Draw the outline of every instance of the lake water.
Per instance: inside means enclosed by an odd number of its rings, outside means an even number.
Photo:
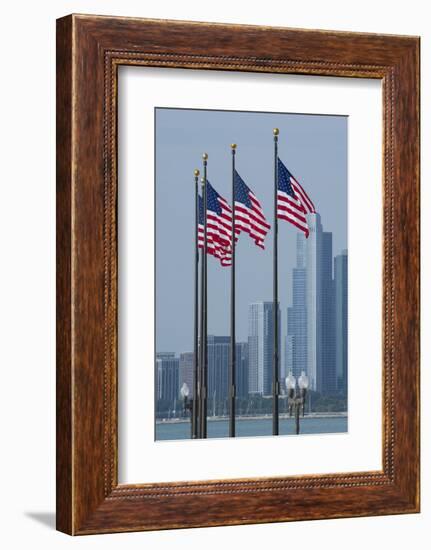
[[[347,416],[327,417],[308,417],[306,416],[300,419],[300,433],[305,434],[334,433],[340,433],[347,432]],[[238,419],[236,422],[236,433],[238,437],[267,436],[272,435],[272,417],[252,419]],[[181,422],[173,423],[167,422],[163,423],[156,423],[156,440],[190,439],[190,422]],[[208,420],[208,438],[219,438],[228,437],[228,419],[221,420]],[[293,418],[280,418],[279,423],[279,427],[280,435],[295,435],[295,422]]]

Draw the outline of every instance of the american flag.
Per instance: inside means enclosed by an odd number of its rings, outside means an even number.
[[[309,234],[309,229],[306,218],[306,214],[317,212],[313,203],[303,188],[278,157],[277,216],[279,218],[289,222],[305,233],[306,238]]]
[[[219,195],[207,180],[207,253],[219,259],[222,266],[231,266],[231,246],[232,224],[232,211],[229,205],[225,199]],[[203,200],[199,195],[199,212],[198,235],[198,248],[204,248],[204,217]]]
[[[245,231],[254,241],[256,245],[263,249],[265,248],[264,244],[264,240],[270,228],[270,226],[265,217],[260,203],[254,194],[235,170],[234,175],[235,212],[235,233],[236,241],[241,231]]]

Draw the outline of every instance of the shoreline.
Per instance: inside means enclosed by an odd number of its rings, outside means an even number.
[[[303,418],[301,414],[301,421],[308,419],[319,418],[317,419],[325,418],[347,418],[349,412],[345,411],[346,412],[330,412],[326,413],[322,412],[316,413],[307,413]],[[190,423],[190,417],[185,418],[156,419],[156,425],[175,424]],[[272,414],[266,415],[242,416],[236,416],[236,421],[259,420],[268,420],[272,419]],[[228,416],[208,416],[208,422],[221,422],[230,420]],[[286,412],[279,415],[280,420],[290,418],[294,421],[294,416],[290,417]]]

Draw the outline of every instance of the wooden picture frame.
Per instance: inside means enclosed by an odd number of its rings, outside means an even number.
[[[57,20],[57,529],[71,535],[83,534],[407,513],[419,512],[419,37],[300,30],[296,29],[74,15]],[[382,470],[343,474],[132,485],[118,485],[117,396],[117,249],[116,216],[117,182],[117,70],[120,65],[206,69],[381,79],[383,86],[383,191],[384,211],[383,236],[383,413]]]

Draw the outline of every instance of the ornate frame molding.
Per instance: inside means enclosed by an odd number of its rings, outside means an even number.
[[[243,523],[413,512],[419,510],[419,412],[419,222],[419,111],[418,107],[419,43],[417,38],[257,27],[84,16],[71,16],[58,20],[58,175],[58,345],[57,504],[58,529],[72,534]],[[381,79],[383,83],[384,122],[384,156],[383,193],[384,197],[383,336],[383,471],[341,474],[135,485],[118,485],[117,394],[117,236],[116,225],[117,169],[117,66],[130,65],[331,76]],[[275,58],[268,55],[270,49],[278,52]],[[264,35],[265,46],[256,45]],[[226,45],[216,46],[221,37]]]

